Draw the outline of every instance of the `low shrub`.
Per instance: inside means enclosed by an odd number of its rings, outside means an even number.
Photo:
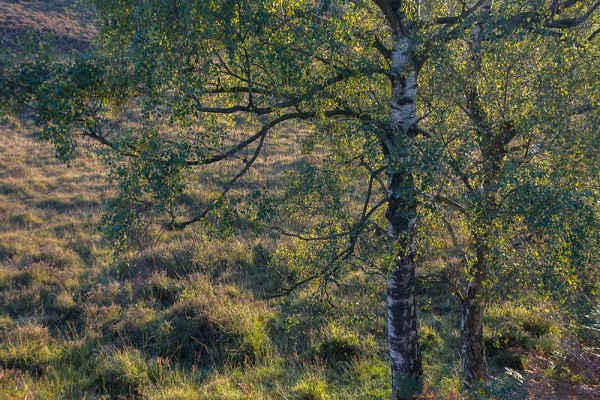
[[[49,333],[47,328],[39,324],[32,323],[29,323],[8,329],[1,334],[0,355],[0,365],[9,368],[15,368],[35,374],[43,373],[50,362],[60,357],[60,348],[55,345]]]
[[[158,311],[141,303],[126,309],[118,322],[114,325],[114,329],[123,340],[128,343],[140,347],[145,347],[155,342],[155,332],[157,331],[159,322],[158,317]]]
[[[515,370],[522,371],[527,369],[527,356],[522,353],[514,351],[498,350],[492,358],[497,365],[504,368],[509,368]]]
[[[53,304],[53,308],[60,313],[66,318],[73,316],[77,309],[77,304],[75,300],[72,295],[68,292],[63,290],[57,294],[54,298]]]
[[[293,388],[294,399],[299,400],[326,400],[330,399],[327,389],[328,389],[326,381],[322,377],[311,375],[300,378]]]
[[[237,363],[253,362],[267,354],[270,347],[270,339],[267,333],[267,324],[272,315],[264,305],[250,298],[242,298],[232,297],[231,293],[239,293],[239,291],[221,286],[212,286],[204,276],[193,275],[182,292],[178,301],[166,311],[163,321],[172,329],[170,349],[162,349],[162,354],[170,353],[184,359],[196,361],[231,361]]]
[[[122,311],[122,306],[114,304],[110,305],[99,305],[87,303],[84,306],[82,313],[86,332],[90,337],[103,336],[107,336],[109,339],[114,338],[114,334],[118,329],[117,325],[120,320]]]
[[[526,350],[530,350],[536,347],[536,344],[540,338],[557,332],[556,324],[553,320],[540,314],[534,310],[511,306],[510,304],[504,304],[496,307],[491,307],[486,314],[486,328],[484,333],[485,337],[486,347],[493,354],[496,350],[514,348],[522,348]]]
[[[443,345],[444,341],[437,331],[428,325],[422,324],[419,329],[419,343],[423,351],[427,351],[436,349]]]
[[[107,350],[99,356],[96,374],[97,383],[103,387],[105,391],[112,395],[138,395],[144,388],[150,384],[150,369],[147,361],[138,349],[128,348]]]
[[[334,322],[327,325],[321,334],[316,353],[318,357],[330,363],[348,362],[354,359],[362,358],[368,355],[376,346],[375,341],[372,337],[360,337],[358,333],[352,331]]]
[[[163,270],[159,272],[154,272],[145,283],[143,290],[143,294],[159,301],[165,305],[172,305],[177,300],[181,287],[178,281],[168,276]]]
[[[555,326],[555,322],[548,318],[542,316],[537,313],[532,312],[526,314],[518,321],[524,330],[536,338],[549,334],[556,330]]]
[[[9,316],[4,314],[0,314],[0,334],[4,333],[4,332],[9,330],[15,326],[16,322]]]
[[[130,304],[133,300],[133,285],[129,282],[123,282],[113,281],[105,285],[99,284],[87,292],[86,303],[97,305],[111,305],[115,304],[124,305]]]

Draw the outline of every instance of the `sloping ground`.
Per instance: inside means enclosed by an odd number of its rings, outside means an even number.
[[[72,1],[65,0],[49,1],[0,0],[0,46],[8,50],[18,51],[37,46],[41,38],[55,51],[62,53],[81,49],[88,45],[96,33],[96,29],[92,19],[91,13],[81,10],[76,10]]]
[[[335,296],[337,307],[325,312],[308,291],[281,303],[256,300],[250,292],[273,277],[259,266],[263,261],[257,244],[238,238],[214,238],[199,229],[170,236],[156,247],[134,257],[132,266],[116,260],[96,229],[103,203],[111,192],[92,153],[84,152],[78,162],[69,168],[57,162],[48,146],[42,146],[28,130],[7,123],[0,125],[0,398],[24,399],[142,398],[147,399],[387,399],[389,395],[388,368],[385,354],[383,324],[377,299],[368,302],[374,290]],[[496,378],[479,392],[482,399],[595,399],[599,389],[584,382],[598,381],[597,357],[558,339],[561,327],[538,313],[504,304],[489,309],[486,336]],[[461,394],[456,349],[458,345],[457,316],[440,287],[422,287],[420,297],[423,347],[428,375],[427,399],[469,399]],[[283,159],[275,153],[270,157],[275,165]],[[508,376],[501,375],[502,367],[512,368]],[[358,311],[356,301],[366,306]]]
[[[360,333],[343,322],[345,305],[354,306],[348,299],[340,299],[340,307],[326,314],[315,309],[311,292],[294,300],[265,302],[254,298],[253,289],[273,292],[271,274],[259,265],[264,264],[265,240],[259,245],[242,237],[211,237],[201,228],[173,234],[148,251],[133,255],[131,265],[115,257],[96,229],[103,204],[110,193],[99,162],[86,151],[70,169],[56,161],[50,148],[35,141],[34,133],[9,121],[0,125],[0,398],[21,399],[143,398],[148,399],[386,399],[389,395],[386,358],[369,330]],[[287,160],[275,151],[268,161],[277,169]],[[378,316],[377,329],[381,337],[383,322]]]
[[[108,193],[107,187],[98,164],[89,157],[85,163],[76,163],[69,168],[59,163],[55,158],[51,149],[35,141],[34,136],[7,124],[0,124],[0,255],[3,260],[28,262],[43,257],[43,248],[56,249],[77,243],[86,247],[85,241],[80,241],[75,235],[99,222],[99,217]]]

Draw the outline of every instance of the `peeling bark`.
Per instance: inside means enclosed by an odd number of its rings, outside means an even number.
[[[418,340],[415,295],[415,248],[414,243],[416,208],[417,204],[413,178],[410,169],[410,156],[412,141],[416,132],[416,103],[418,68],[408,38],[396,36],[394,48],[391,53],[392,93],[389,129],[380,138],[387,166],[388,182],[387,181],[388,201],[386,216],[388,223],[388,240],[394,255],[392,269],[387,282],[387,307],[389,348],[392,376],[393,400],[411,400],[421,391],[423,370]]]
[[[423,374],[421,357],[418,345],[415,296],[414,290],[415,272],[415,264],[410,259],[398,259],[396,267],[387,283],[387,297],[388,331],[389,348],[392,376],[393,400],[413,399],[416,394],[420,393],[422,386],[422,374]]]

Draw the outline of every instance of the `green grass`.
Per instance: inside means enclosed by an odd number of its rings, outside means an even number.
[[[28,130],[4,125],[0,142],[0,159],[11,164],[11,172],[0,175],[1,187],[20,187],[4,191],[0,201],[2,224],[0,230],[0,329],[2,333],[0,395],[7,398],[69,398],[222,399],[385,399],[390,396],[389,371],[385,347],[384,293],[381,282],[356,272],[351,275],[352,288],[340,288],[332,292],[334,307],[316,297],[311,286],[283,299],[265,300],[264,295],[276,292],[279,271],[265,266],[282,243],[267,236],[258,240],[242,231],[223,237],[213,236],[205,225],[167,235],[156,246],[117,258],[96,228],[104,201],[111,193],[94,158],[88,153],[71,169],[57,163],[48,150],[34,142]],[[460,381],[459,308],[446,284],[419,278],[420,329],[426,381],[425,398],[454,399],[480,398],[499,399],[521,395],[528,385],[516,378],[532,379],[536,393],[548,393],[554,387],[589,388],[598,378],[584,369],[585,353],[565,349],[565,330],[551,307],[527,308],[510,303],[497,304],[487,309],[485,337],[494,380],[467,394]]]

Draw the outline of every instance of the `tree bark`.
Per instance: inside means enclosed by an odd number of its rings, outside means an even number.
[[[487,266],[489,254],[489,248],[486,242],[489,229],[485,219],[492,215],[495,208],[495,200],[494,187],[497,181],[502,156],[498,148],[496,139],[479,95],[478,82],[482,62],[481,47],[484,24],[490,13],[492,1],[488,0],[481,5],[479,20],[474,29],[471,45],[471,75],[467,81],[466,92],[468,114],[475,127],[480,140],[480,145],[483,161],[483,178],[480,191],[481,201],[481,219],[476,225],[473,236],[476,253],[475,263],[469,273],[466,293],[461,304],[461,350],[463,379],[468,388],[472,383],[488,379],[485,346],[483,332],[484,301],[483,296],[484,285],[487,278]]]
[[[415,264],[409,259],[398,259],[396,267],[388,280],[387,291],[388,335],[392,377],[393,400],[407,400],[412,399],[422,391],[422,362],[418,344],[414,288],[415,272]]]
[[[474,267],[473,275],[467,286],[467,291],[462,302],[461,329],[461,343],[462,369],[465,383],[468,386],[477,381],[486,380],[488,376],[486,359],[485,344],[483,336],[483,326],[484,304],[483,297],[481,292],[484,285],[486,271],[485,260],[487,251],[484,243],[480,239],[476,239],[477,257]]]
[[[388,202],[386,216],[388,223],[388,240],[394,256],[391,272],[387,281],[387,308],[389,348],[392,376],[393,400],[406,400],[414,398],[422,389],[422,362],[418,344],[418,339],[415,294],[415,248],[414,243],[416,210],[417,204],[413,178],[410,167],[410,157],[412,141],[416,132],[416,103],[418,68],[408,38],[396,36],[394,48],[391,53],[392,94],[389,129],[382,134],[381,142],[387,166],[387,178]]]
[[[483,336],[483,317],[484,311],[483,302],[480,296],[471,294],[477,291],[474,285],[468,287],[468,294],[462,305],[461,330],[461,341],[462,369],[466,385],[469,386],[473,383],[479,381],[488,379],[485,346]]]

